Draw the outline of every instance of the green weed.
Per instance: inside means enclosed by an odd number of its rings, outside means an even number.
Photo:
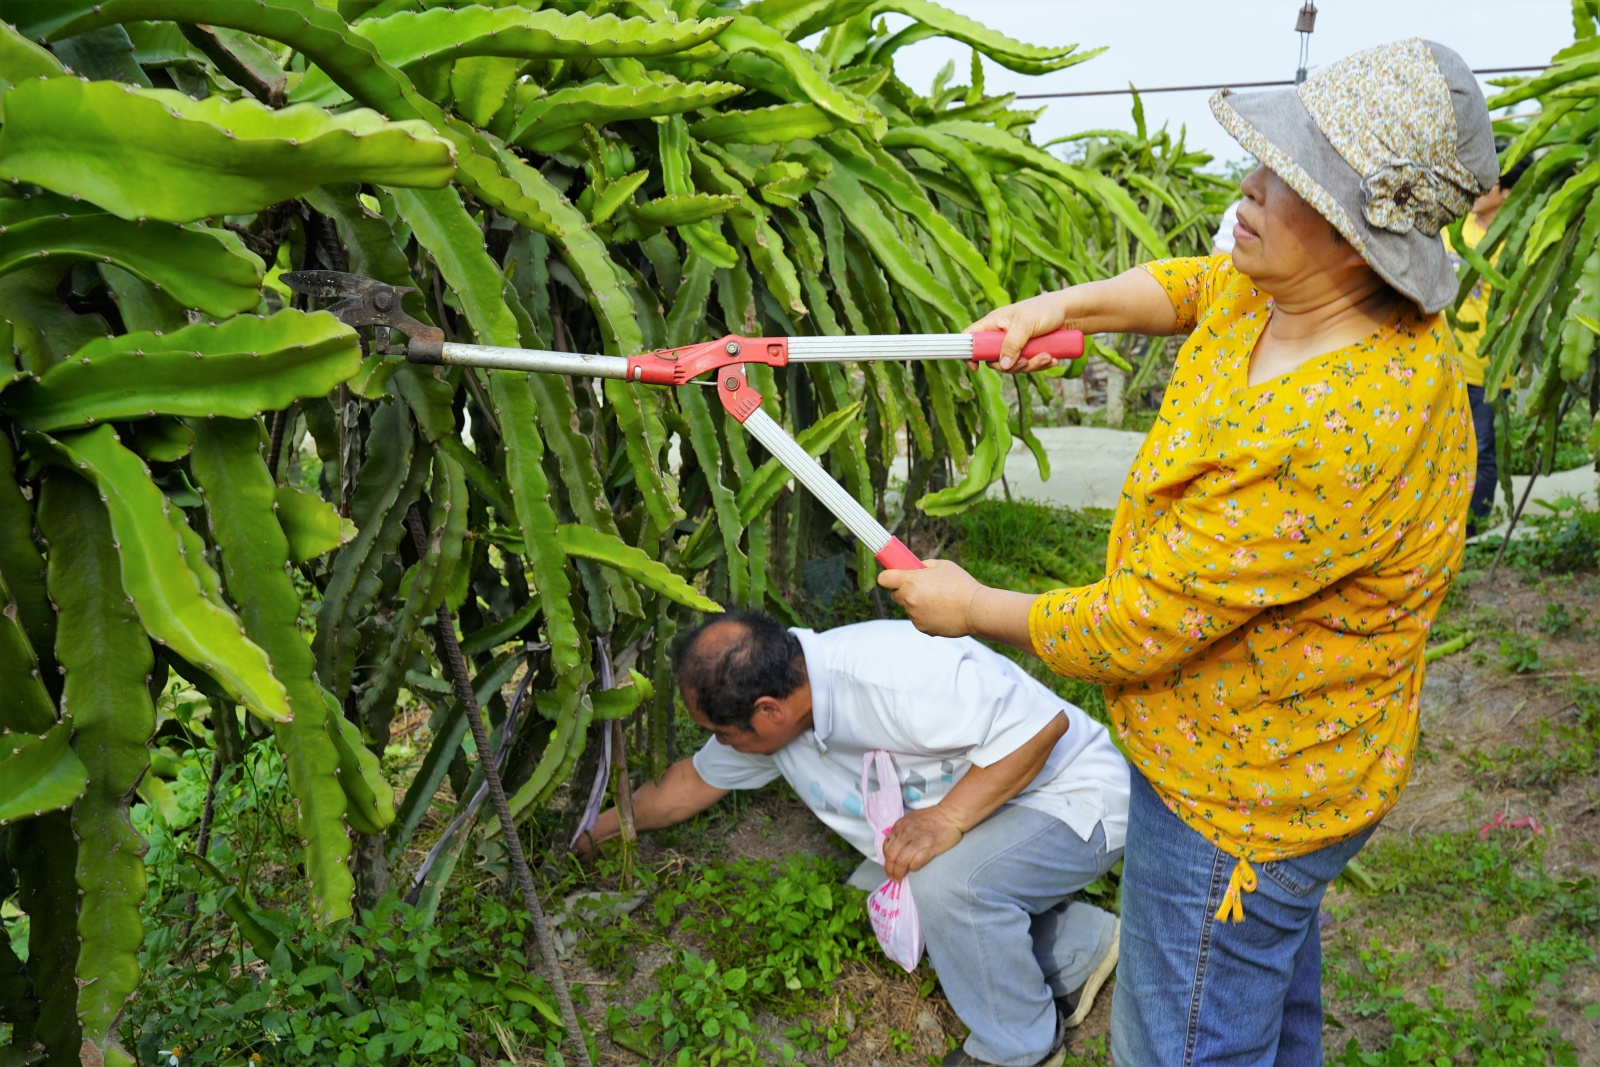
[[[986,500],[949,520],[958,537],[955,547],[960,561],[975,577],[987,584],[1031,592],[1092,583],[1103,577],[1111,514],[1096,510],[1081,511],[1028,502]]]
[[[1514,538],[1505,550],[1505,561],[1530,578],[1541,574],[1547,576],[1600,571],[1600,511],[1587,510],[1582,502],[1569,497],[1562,497],[1552,502],[1545,502],[1550,511],[1524,515],[1522,524],[1532,533]],[[1499,550],[1501,539],[1483,539],[1469,548],[1468,561],[1472,567],[1486,566]]]
[[[1462,756],[1467,766],[1482,783],[1491,786],[1513,786],[1525,788],[1553,789],[1571,778],[1588,776],[1600,772],[1600,683],[1574,681],[1571,691],[1572,704],[1558,715],[1555,721],[1542,718],[1535,720],[1531,737],[1524,743],[1500,745],[1488,752],[1475,749]],[[1569,722],[1566,717],[1569,711],[1573,714]]]
[[[1110,1057],[1107,1040],[1104,1036],[1097,1036],[1083,1043],[1083,1048],[1070,1047],[1062,1067],[1106,1067],[1110,1062]],[[1069,1042],[1069,1046],[1075,1045],[1075,1042]]]
[[[864,893],[841,884],[849,869],[845,863],[815,856],[791,856],[780,865],[748,859],[709,866],[657,894],[652,908],[663,928],[676,917],[685,932],[698,936],[712,955],[726,966],[742,968],[749,976],[751,990],[777,1009],[798,1003],[805,992],[824,989],[838,977],[845,960],[876,960],[880,953],[867,920]]]
[[[1536,915],[1548,924],[1583,932],[1600,920],[1600,890],[1587,880],[1565,882],[1552,878],[1542,869],[1546,837],[1537,834],[1515,837],[1500,833],[1483,840],[1473,831],[1418,836],[1408,840],[1385,840],[1367,846],[1360,858],[1379,895],[1385,896],[1383,915],[1396,919],[1426,919],[1449,913],[1456,929],[1467,936],[1504,925],[1506,921],[1521,915]]]
[[[1543,868],[1545,836],[1497,833],[1484,839],[1472,831],[1379,842],[1363,851],[1367,892],[1383,898],[1379,906],[1335,906],[1343,919],[1364,915],[1366,928],[1382,932],[1351,957],[1332,954],[1325,973],[1335,990],[1333,1002],[1347,1016],[1386,1019],[1391,1031],[1377,1046],[1363,1049],[1354,1037],[1329,1062],[1345,1067],[1399,1067],[1413,1064],[1448,1065],[1468,1063],[1503,1067],[1577,1067],[1573,1049],[1534,1007],[1539,998],[1557,993],[1557,984],[1574,966],[1595,961],[1594,931],[1600,919],[1600,891],[1587,879],[1568,881],[1551,877]],[[1407,994],[1406,985],[1428,969],[1442,970],[1463,965],[1474,968],[1473,1006],[1465,1009],[1449,1002],[1442,988],[1429,985],[1419,997]],[[1418,953],[1395,952],[1383,943],[1409,934],[1423,940]],[[1509,923],[1525,919],[1541,934],[1532,941],[1504,934]],[[1450,916],[1450,935],[1435,938],[1439,916]]]
[[[1448,1006],[1440,988],[1428,987],[1421,1004],[1404,995],[1400,979],[1409,969],[1411,955],[1387,950],[1375,939],[1359,953],[1360,968],[1335,974],[1337,997],[1357,1017],[1385,1016],[1393,1031],[1380,1047],[1365,1051],[1351,1037],[1334,1063],[1343,1067],[1409,1067],[1418,1063],[1445,1067],[1462,1062],[1495,1067],[1577,1067],[1576,1054],[1555,1028],[1534,1011],[1534,999],[1574,963],[1589,956],[1589,951],[1569,938],[1550,946],[1512,945],[1520,951],[1505,968],[1505,977],[1498,985],[1481,976],[1473,982],[1475,1007],[1465,1010]]]
[[[841,884],[847,864],[823,857],[795,856],[779,864],[745,858],[686,870],[657,890],[650,910],[661,931],[675,930],[700,940],[706,955],[682,950],[653,974],[658,991],[631,1009],[611,1008],[606,1022],[615,1041],[638,1052],[647,1047],[671,1053],[677,1063],[736,1059],[769,1052],[782,1058],[796,1052],[827,1050],[831,1055],[843,1048],[851,1028],[835,1021],[820,1027],[809,1021],[789,1028],[782,1043],[755,1036],[749,1018],[762,1009],[790,1017],[819,1004],[847,960],[877,959],[879,951],[866,919],[863,893]]]
[[[482,1044],[491,1039],[549,1056],[565,1036],[543,978],[531,978],[523,951],[525,915],[492,894],[469,889],[449,896],[438,916],[427,916],[389,896],[360,916],[317,929],[303,906],[293,868],[259,861],[267,855],[295,863],[300,849],[282,757],[272,744],[252,744],[220,780],[207,858],[224,878],[202,871],[185,857],[195,849],[210,768],[193,759],[177,760],[171,779],[147,778],[131,819],[149,843],[141,968],[145,977],[125,1017],[121,1038],[143,1063],[167,1062],[159,1050],[180,1050],[184,1063],[332,1064],[404,1063],[424,1067],[469,1067],[504,1050]],[[183,701],[163,701],[175,728],[199,730]]]
[[[1600,570],[1600,511],[1586,510],[1581,503],[1569,497],[1563,497],[1552,504],[1551,514],[1536,516],[1532,521],[1539,534],[1533,541],[1531,563],[1547,575]]]
[[[1519,674],[1536,672],[1544,668],[1540,643],[1537,639],[1520,636],[1510,636],[1500,642],[1499,648],[1502,664],[1508,671]]]
[[[655,973],[658,991],[630,1010],[609,1008],[607,1020],[613,1041],[653,1061],[683,1065],[726,1061],[740,1063],[759,1062],[764,1043],[758,1041],[749,1011],[743,1003],[749,975],[738,967],[721,972],[716,963],[686,950]]]
[[[1588,421],[1575,413],[1558,426],[1554,469],[1559,471],[1570,470],[1592,463],[1593,455],[1587,443]],[[1543,435],[1536,432],[1535,420],[1529,418],[1525,413],[1516,412],[1511,415],[1511,442],[1532,442],[1528,448],[1513,447],[1508,449],[1511,474],[1530,475],[1538,467],[1542,454]]]
[[[854,1009],[848,1007],[843,1010],[831,1013],[831,1019],[821,1023],[805,1018],[785,1030],[785,1038],[799,1048],[812,1051],[821,1050],[831,1060],[846,1048],[855,1029],[857,1017]]]
[[[1575,617],[1566,604],[1561,602],[1550,602],[1545,605],[1545,613],[1537,624],[1539,629],[1551,637],[1564,638],[1583,623],[1586,613],[1581,612]]]
[[[183,1059],[198,1063],[333,1064],[404,1063],[432,1067],[470,1067],[499,1052],[468,1036],[494,1034],[491,1020],[513,1045],[553,1053],[564,1036],[551,994],[541,978],[531,978],[522,948],[524,915],[495,900],[476,900],[471,922],[439,923],[390,897],[360,917],[318,930],[303,912],[250,911],[263,933],[231,946],[226,935],[190,961],[146,957],[147,977],[129,1014],[132,1042],[143,1063],[155,1063],[160,1049],[183,1049]]]

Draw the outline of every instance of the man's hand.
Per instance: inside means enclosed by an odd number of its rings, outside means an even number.
[[[971,635],[970,608],[977,593],[985,587],[958,565],[949,560],[927,560],[924,570],[885,570],[878,575],[879,586],[892,590],[894,600],[905,609],[910,619],[919,630],[932,636],[959,637]]]
[[[884,842],[884,866],[890,880],[900,881],[958,843],[963,835],[963,830],[951,815],[935,806],[907,812],[890,830]]]
[[[599,843],[595,838],[593,831],[583,831],[572,845],[571,851],[580,864],[587,866],[595,860],[599,853]]]
[[[985,767],[972,765],[948,793],[934,806],[908,812],[892,826],[883,843],[884,865],[889,878],[898,881],[956,845],[966,831],[979,826],[1005,803],[1017,796],[1043,770],[1054,747],[1069,728],[1066,712],[1058,712],[1037,734],[1008,755]]]
[[[633,793],[635,831],[646,831],[676,825],[707,809],[729,791],[705,784],[695,769],[692,758],[685,758],[670,766],[659,781],[644,783]],[[596,857],[602,844],[621,835],[620,819],[616,808],[610,808],[600,814],[592,831],[581,835],[571,848],[578,860],[586,864]]]

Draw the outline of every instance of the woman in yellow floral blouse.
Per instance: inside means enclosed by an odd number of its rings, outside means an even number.
[[[1120,496],[1102,582],[1037,596],[985,588],[950,562],[881,577],[922,630],[945,635],[973,634],[1030,649],[1060,674],[1104,684],[1116,732],[1136,772],[1123,880],[1122,956],[1113,1010],[1113,1055],[1120,1067],[1321,1064],[1320,946],[1316,918],[1323,891],[1393,805],[1411,772],[1426,635],[1460,560],[1475,460],[1464,380],[1440,310],[1457,288],[1438,233],[1498,176],[1488,116],[1471,72],[1453,51],[1414,38],[1347,58],[1290,91],[1213,98],[1217,118],[1263,164],[1245,180],[1231,256],[1165,261],[997,310],[973,328],[1007,330],[1010,353],[1029,337],[1063,326],[1093,332],[1188,333],[1159,414]],[[1001,362],[1011,370],[1039,370],[1047,358]]]

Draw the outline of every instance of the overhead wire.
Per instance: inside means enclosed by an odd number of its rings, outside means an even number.
[[[1174,86],[1147,88],[1130,87],[1115,89],[1025,94],[1019,94],[1014,98],[1020,100],[1099,96],[1137,93],[1141,95],[1156,93],[1213,90],[1226,88],[1235,89],[1292,86],[1297,83],[1293,80],[1281,80]],[[1542,71],[1550,68],[1548,64],[1474,69],[1473,74],[1486,75]]]

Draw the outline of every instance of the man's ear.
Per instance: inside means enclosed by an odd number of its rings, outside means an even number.
[[[751,729],[755,728],[757,718],[761,718],[766,726],[773,727],[785,725],[787,720],[787,710],[782,702],[770,696],[762,696],[756,700],[752,710]]]

